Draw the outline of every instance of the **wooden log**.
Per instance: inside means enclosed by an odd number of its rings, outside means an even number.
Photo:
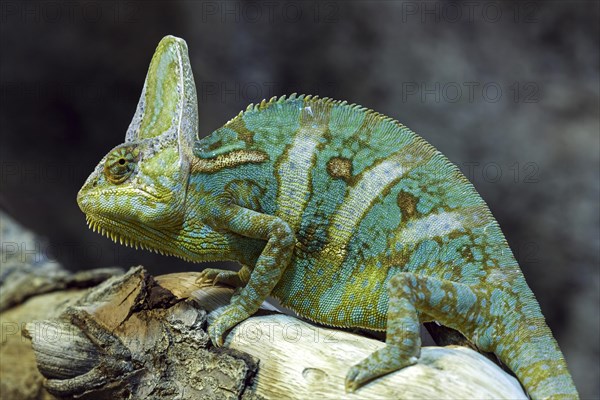
[[[130,398],[151,398],[155,399],[240,398],[246,387],[246,383],[256,372],[258,360],[232,349],[216,349],[211,346],[205,330],[207,313],[195,305],[193,299],[186,300],[178,298],[162,287],[140,266],[123,275],[111,278],[86,293],[55,319],[27,323],[26,334],[31,340],[40,371],[45,378],[44,387],[57,398],[107,399]]]
[[[0,324],[1,328],[0,349],[0,399],[47,399],[54,398],[43,388],[44,376],[39,372],[31,342],[24,337],[25,325],[33,321],[58,317],[69,305],[74,303],[87,292],[87,288],[95,286],[111,276],[122,274],[122,270],[118,268],[108,268],[84,271],[73,273],[66,270],[58,263],[47,256],[45,241],[21,226],[0,210]],[[41,334],[52,340],[51,332],[42,330]]]

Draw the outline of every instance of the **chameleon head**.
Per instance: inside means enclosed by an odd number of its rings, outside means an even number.
[[[187,183],[187,171],[186,164],[180,161],[176,146],[159,146],[153,139],[137,142],[125,143],[114,148],[103,158],[78,193],[77,200],[81,209],[85,214],[90,227],[124,243],[144,246],[145,242],[161,235],[157,232],[176,231],[181,225],[184,215],[184,205]],[[147,247],[156,247],[146,243]],[[134,231],[137,237],[132,237]]]
[[[187,47],[183,39],[167,36],[161,40],[152,59],[135,115],[127,131],[124,143],[111,150],[100,162],[78,193],[77,200],[91,227],[122,243],[166,251],[158,242],[163,242],[166,234],[180,230],[184,216],[185,199],[194,142],[197,136],[197,103],[194,81],[187,53]]]

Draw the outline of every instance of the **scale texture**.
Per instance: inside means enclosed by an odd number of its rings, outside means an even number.
[[[237,260],[242,266],[238,272],[204,269],[201,280],[240,287],[239,292],[208,329],[214,345],[221,346],[228,330],[254,313],[269,294],[305,318],[335,327],[358,327],[386,332],[386,346],[351,368],[346,379],[346,390],[355,391],[365,382],[417,362],[420,354],[419,323],[433,321],[459,331],[482,351],[493,352],[514,372],[533,399],[578,397],[562,355],[495,219],[472,185],[440,152],[399,122],[368,109],[336,100],[290,95],[253,105],[205,138],[198,139],[196,92],[185,41],[168,35],[159,44],[149,69],[141,97],[124,142],[105,155],[78,194],[78,202],[91,227],[122,243],[176,256],[192,261]]]

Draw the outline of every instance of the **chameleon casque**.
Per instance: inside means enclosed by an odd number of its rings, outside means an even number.
[[[578,398],[577,393],[561,353],[495,219],[470,182],[441,153],[398,121],[357,105],[313,96],[284,96],[252,105],[208,136],[199,140],[196,90],[185,41],[168,35],[160,42],[150,64],[141,97],[123,143],[107,153],[78,193],[78,202],[91,227],[124,244],[149,249],[191,261],[235,260],[242,265],[239,272],[205,269],[201,279],[241,288],[209,328],[210,339],[219,347],[227,330],[254,314],[269,294],[305,318],[334,327],[356,327],[386,332],[386,346],[349,369],[345,386],[350,392],[374,378],[416,363],[420,354],[419,323],[432,320],[459,331],[482,351],[494,352],[515,374],[533,399]]]

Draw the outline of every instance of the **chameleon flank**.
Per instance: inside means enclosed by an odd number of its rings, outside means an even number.
[[[228,330],[254,313],[269,294],[307,319],[335,327],[356,327],[386,331],[386,346],[351,368],[346,377],[346,390],[353,391],[369,380],[416,363],[420,354],[419,323],[433,321],[459,331],[482,351],[493,352],[514,372],[533,399],[578,398],[562,355],[496,221],[483,200],[456,167],[427,142],[395,120],[357,105],[313,96],[284,96],[252,105],[204,139],[198,139],[197,98],[185,41],[168,35],[159,44],[151,62],[137,109],[124,141],[101,160],[80,191],[77,200],[91,227],[122,243],[180,257],[190,261],[235,260],[242,265],[238,273],[205,268],[201,279],[242,288],[208,330],[213,343],[220,347]]]

